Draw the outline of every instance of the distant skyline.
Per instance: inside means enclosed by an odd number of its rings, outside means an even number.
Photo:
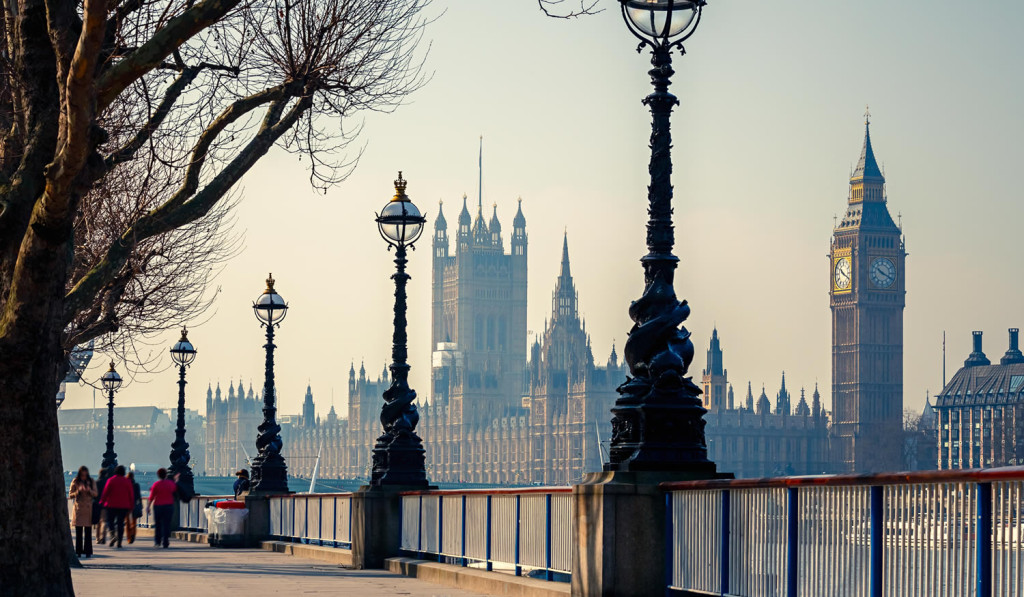
[[[1024,327],[1019,229],[1024,213],[1017,176],[1023,125],[1018,98],[1024,95],[1024,47],[1016,40],[1024,6],[995,4],[969,13],[961,2],[832,4],[803,0],[784,4],[712,2],[684,57],[675,56],[673,90],[682,102],[673,115],[675,208],[679,267],[677,291],[693,308],[688,322],[698,354],[689,373],[699,379],[711,330],[716,323],[737,399],[764,383],[772,396],[784,369],[793,395],[818,381],[824,402],[831,408],[830,331],[827,254],[834,216],[845,210],[849,173],[862,144],[864,106],[871,104],[874,151],[886,169],[890,212],[902,216],[908,251],[904,342],[905,406],[918,410],[941,386],[942,333],[947,334],[949,376],[970,352],[970,330],[984,330],[989,358],[1005,352],[1007,327]],[[189,330],[200,353],[189,372],[188,407],[204,410],[207,383],[243,381],[260,390],[263,376],[262,334],[250,308],[270,270],[293,309],[277,335],[277,375],[281,413],[298,413],[308,379],[322,417],[333,404],[343,414],[349,363],[363,360],[374,377],[391,357],[391,259],[372,219],[393,193],[392,181],[402,169],[412,198],[433,224],[441,198],[451,223],[465,192],[476,205],[478,137],[484,135],[483,203],[488,214],[495,202],[507,238],[520,195],[529,233],[529,329],[540,332],[549,309],[566,228],[574,276],[597,362],[606,360],[613,340],[620,349],[631,324],[625,311],[641,290],[650,116],[639,100],[649,92],[647,55],[638,55],[613,1],[605,0],[600,15],[568,21],[543,18],[533,2],[485,3],[456,0],[434,4],[439,18],[426,32],[432,81],[392,114],[366,114],[361,163],[350,178],[324,195],[310,190],[305,162],[275,150],[243,181],[235,229],[245,234],[245,248],[214,283],[222,288],[207,321]],[[410,381],[421,397],[429,396],[430,254],[427,234],[410,257]],[[173,406],[177,389],[166,351],[179,333],[172,329],[153,348],[165,355],[157,373],[141,373],[118,393],[117,404]],[[73,387],[63,408],[89,408],[91,389]],[[95,381],[109,359],[97,354],[85,378]]]

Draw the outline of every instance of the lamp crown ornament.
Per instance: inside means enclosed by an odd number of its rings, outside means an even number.
[[[266,294],[275,293],[274,287],[275,281],[271,273],[270,272],[266,281],[267,286],[264,292]]]
[[[392,200],[393,201],[410,201],[405,192],[407,186],[407,182],[402,175],[402,171],[398,171],[398,178],[394,181],[394,185],[396,193]]]

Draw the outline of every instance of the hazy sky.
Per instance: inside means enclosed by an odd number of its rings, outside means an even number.
[[[1018,32],[1024,9],[1016,3],[931,1],[837,3],[806,0],[779,2],[711,1],[684,58],[676,58],[673,90],[682,102],[673,117],[679,297],[689,299],[697,355],[690,372],[699,379],[711,327],[717,322],[729,375],[740,398],[748,380],[774,397],[782,369],[792,391],[819,381],[826,404],[830,404],[830,322],[827,254],[834,216],[845,209],[850,169],[860,154],[865,104],[871,104],[874,152],[886,169],[890,212],[902,214],[908,249],[905,324],[905,405],[916,408],[941,387],[941,338],[948,331],[950,376],[969,353],[971,329],[985,330],[987,355],[996,360],[1006,350],[1006,327],[1023,325],[1020,232],[1024,214],[1020,181],[1024,47]],[[434,10],[445,14],[427,30],[432,81],[392,115],[366,115],[363,159],[349,180],[324,195],[310,191],[304,162],[280,153],[270,154],[245,180],[236,229],[245,234],[246,248],[221,274],[215,315],[189,335],[200,352],[189,373],[189,407],[204,410],[207,382],[263,384],[262,332],[250,309],[270,270],[292,308],[278,335],[277,374],[281,412],[297,413],[309,379],[321,416],[334,404],[344,413],[349,362],[364,360],[375,377],[390,356],[392,290],[390,257],[372,219],[393,193],[392,181],[401,169],[409,182],[408,192],[432,222],[441,198],[453,224],[466,191],[476,201],[478,135],[484,135],[484,211],[497,201],[507,246],[516,197],[522,196],[529,234],[529,329],[542,330],[558,268],[563,229],[567,228],[573,271],[597,360],[604,363],[614,339],[620,347],[630,326],[626,307],[641,292],[650,115],[639,101],[649,91],[647,55],[638,55],[613,0],[601,0],[602,14],[572,21],[545,19],[532,0],[485,2],[435,0]],[[430,239],[425,236],[409,267],[411,384],[424,397],[429,391]],[[171,406],[176,402],[176,371],[140,374],[118,394],[118,404]],[[65,408],[89,407],[90,388],[71,388]],[[99,354],[85,377],[96,379],[105,367]],[[178,334],[168,332],[163,352]]]

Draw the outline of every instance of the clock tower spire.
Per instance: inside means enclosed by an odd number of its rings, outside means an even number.
[[[901,232],[888,211],[884,176],[876,160],[870,136],[870,113],[866,113],[864,140],[859,161],[851,176],[847,210],[833,234],[829,256],[830,302],[832,317],[832,339],[833,462],[837,463],[840,472],[874,472],[898,470],[902,464],[899,459],[902,448],[891,443],[898,441],[903,409],[903,311],[905,303],[905,246]]]

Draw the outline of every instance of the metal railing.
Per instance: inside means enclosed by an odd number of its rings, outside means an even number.
[[[536,576],[550,580],[564,580],[569,576],[574,547],[572,539],[572,489],[568,487],[548,487],[493,490],[455,490],[406,492],[402,494],[401,521],[401,550],[420,558],[432,557],[438,561],[495,570]]]
[[[309,494],[269,497],[270,521],[270,535],[277,540],[326,546],[351,548],[351,524],[352,502],[351,493],[333,493],[329,494]]]
[[[850,475],[749,480],[725,480],[666,483],[666,534],[671,566],[667,583],[670,592],[758,597],[778,596],[795,597],[914,597],[1005,596],[1024,593],[1024,467],[975,471],[946,471],[855,476]]]

